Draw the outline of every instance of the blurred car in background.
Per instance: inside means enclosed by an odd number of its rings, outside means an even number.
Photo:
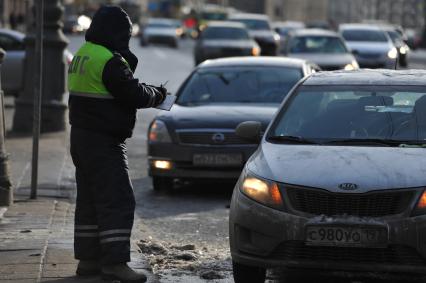
[[[299,80],[315,71],[315,67],[303,60],[296,59],[269,57],[238,57],[212,60],[207,61],[197,67],[179,89],[177,93],[178,98],[176,103],[169,112],[162,111],[154,119],[149,128],[148,139],[149,176],[152,176],[154,190],[172,190],[175,178],[182,181],[201,180],[230,180],[235,181],[238,177],[245,162],[257,148],[258,144],[238,138],[235,133],[235,127],[244,120],[256,120],[261,121],[262,129],[266,128],[283,99]]]
[[[225,57],[244,56],[260,56],[260,49],[257,43],[251,37],[247,29],[243,24],[234,22],[211,22],[202,32],[199,37],[194,48],[194,56],[195,64],[197,65],[205,60]]]
[[[73,33],[84,33],[90,26],[91,22],[91,18],[87,16],[83,15],[68,15],[70,16],[66,16],[63,22],[63,29],[64,33],[72,34]]]
[[[361,68],[385,68],[394,69],[398,56],[398,51],[388,34],[379,26],[364,24],[343,24],[338,29],[345,40],[347,45],[355,56],[358,63]]]
[[[166,44],[177,49],[180,36],[182,35],[182,31],[181,27],[178,27],[175,20],[164,18],[151,18],[145,26],[141,32],[140,39],[140,46],[146,46],[152,43]]]
[[[414,29],[407,29],[406,28],[405,33],[407,37],[407,41],[406,42],[409,47],[414,50],[416,50],[420,45],[421,41],[421,37],[420,32],[419,32]]]
[[[406,43],[407,38],[404,39],[405,34],[403,34],[401,30],[394,26],[388,25],[387,26],[383,26],[383,30],[388,34],[397,50],[399,55],[398,56],[398,61],[399,65],[403,67],[407,67],[408,65],[408,56],[410,49],[408,45]]]
[[[301,30],[297,30],[290,33],[286,42],[283,54],[288,57],[304,59],[315,63],[323,70],[337,70],[341,69],[350,70],[355,70],[359,68],[358,64],[354,56],[346,45],[342,37],[335,32],[321,29],[305,29]]]
[[[0,47],[6,51],[6,55],[1,67],[1,86],[6,96],[7,95],[12,95],[17,96],[23,91],[24,83],[24,62],[26,54],[25,45],[25,34],[13,30],[5,29],[0,29]],[[71,52],[67,49],[64,50],[64,63],[68,65],[72,62],[73,56]]]
[[[292,21],[286,21],[284,22],[276,22],[272,23],[272,26],[275,31],[280,37],[280,45],[281,49],[280,51],[282,52],[285,46],[289,33],[295,30],[304,29],[306,25],[302,22]]]
[[[332,30],[333,28],[330,24],[330,22],[326,21],[308,21],[306,24],[306,28],[311,29],[317,29]]]
[[[280,48],[280,37],[272,28],[268,16],[259,14],[234,14],[229,16],[229,20],[231,21],[243,23],[248,29],[250,34],[257,42],[261,48],[261,55],[265,55],[274,56],[278,55]]]

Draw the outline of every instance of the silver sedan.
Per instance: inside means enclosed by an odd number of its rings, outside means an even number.
[[[24,62],[26,54],[25,47],[25,34],[20,32],[7,29],[0,29],[0,47],[6,51],[6,55],[3,63],[1,67],[1,86],[6,95],[13,95],[17,96],[23,90],[24,78]],[[67,64],[71,63],[73,55],[67,49],[64,52],[64,59]]]
[[[299,83],[284,101],[278,113],[267,130],[258,149],[247,162],[233,193],[229,222],[231,252],[236,283],[250,282],[259,283],[264,282],[267,268],[278,267],[313,270],[375,273],[391,275],[405,273],[414,281],[426,275],[426,103],[426,71],[357,70],[316,73]],[[240,124],[237,129],[237,135],[252,141],[260,140],[261,124],[253,121]]]

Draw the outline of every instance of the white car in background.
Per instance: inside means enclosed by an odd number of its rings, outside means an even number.
[[[169,45],[174,48],[178,48],[178,42],[182,32],[181,28],[177,25],[175,20],[162,18],[156,18],[154,19],[150,19],[142,31],[140,41],[141,46],[146,46],[151,43],[161,43]]]
[[[383,68],[394,69],[395,67],[398,56],[398,51],[395,47],[394,44],[389,36],[381,27],[368,24],[343,24],[338,29],[345,40],[347,45],[351,50],[355,56],[358,63],[361,68]]]

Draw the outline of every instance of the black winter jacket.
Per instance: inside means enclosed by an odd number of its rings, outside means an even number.
[[[115,99],[100,99],[74,96],[70,96],[69,101],[69,108],[70,122],[73,127],[85,129],[107,134],[122,139],[131,137],[136,120],[136,112],[138,108],[147,108],[157,106],[162,96],[158,88],[150,86],[140,83],[138,79],[134,78],[133,73],[137,67],[138,59],[129,49],[129,43],[132,29],[131,22],[128,16],[121,8],[114,6],[104,6],[98,10],[94,17],[91,25],[86,34],[86,41],[101,45],[109,49],[115,56],[108,61],[104,68],[102,76],[103,84]],[[130,68],[123,62],[122,57],[129,63]]]

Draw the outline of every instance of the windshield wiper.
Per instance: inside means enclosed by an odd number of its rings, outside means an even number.
[[[390,146],[398,146],[403,143],[405,143],[405,141],[389,139],[366,138],[351,138],[349,139],[339,139],[326,141],[322,143],[327,145],[334,144],[338,145],[339,144],[355,144],[353,145],[360,144],[381,145]]]
[[[268,137],[268,140],[276,142],[284,142],[302,144],[320,144],[314,141],[298,136],[270,136],[272,137]]]

